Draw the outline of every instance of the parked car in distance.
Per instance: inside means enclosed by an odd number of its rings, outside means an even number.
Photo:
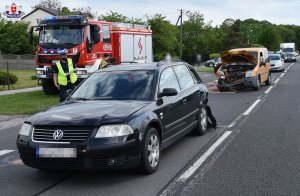
[[[215,58],[207,61],[203,64],[207,67],[214,67],[221,63],[221,58],[219,57],[220,58]]]
[[[207,108],[208,98],[208,92],[207,88],[193,67],[183,62],[162,62],[147,64],[130,64],[115,66],[100,70],[94,73],[81,84],[68,98],[65,102],[30,117],[23,124],[17,138],[17,145],[20,156],[25,165],[35,168],[44,169],[56,169],[60,170],[69,169],[97,169],[101,170],[137,167],[143,172],[149,174],[155,172],[159,166],[161,150],[165,148],[191,131],[193,131],[198,135],[202,135],[206,132],[208,124]]]
[[[216,74],[218,81],[217,86],[220,91],[224,91],[229,90],[238,86],[252,87],[254,90],[258,90],[263,82],[267,85],[270,85],[271,80],[270,65],[268,50],[265,48],[239,48],[237,49],[233,49],[226,52],[221,56],[222,60],[222,63],[220,67],[216,72]]]
[[[272,71],[284,71],[284,59],[283,59],[281,54],[279,53],[271,53],[269,54],[271,66],[270,69]]]

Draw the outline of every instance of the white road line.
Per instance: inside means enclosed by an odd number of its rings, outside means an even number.
[[[277,78],[274,83],[277,84],[280,80],[280,78]]]
[[[10,153],[16,151],[14,150],[4,150],[0,151],[0,156]]]
[[[216,149],[232,132],[233,131],[226,131],[209,149],[189,168],[178,178],[179,183],[180,182],[183,182],[187,180],[188,178],[192,176],[192,175],[205,161]]]
[[[283,73],[279,76],[282,77],[286,74],[284,73]]]
[[[243,114],[245,116],[249,114],[261,100],[262,99],[257,99]]]
[[[274,86],[270,86],[265,92],[265,94],[268,94],[271,90],[273,87]]]

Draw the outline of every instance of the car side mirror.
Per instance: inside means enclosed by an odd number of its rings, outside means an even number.
[[[166,96],[174,96],[178,94],[177,90],[173,88],[164,88],[161,94],[161,97]]]
[[[266,66],[266,64],[267,63],[263,62],[259,65],[262,66]]]

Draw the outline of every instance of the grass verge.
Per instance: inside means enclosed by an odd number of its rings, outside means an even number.
[[[41,91],[37,91],[33,92],[30,92],[14,94],[10,95],[0,96],[0,114],[12,115],[21,114],[25,114],[27,115],[36,113],[46,109],[51,106],[55,105],[59,103],[59,97],[57,96],[52,96],[46,95]]]
[[[37,81],[38,80],[32,80],[31,77],[32,76],[36,75],[36,71],[34,70],[9,70],[9,72],[17,76],[18,78],[18,82],[17,80],[16,84],[13,84],[14,89],[20,89],[34,87],[38,86]],[[0,86],[0,91],[7,90],[8,90],[8,87],[6,86],[2,90],[2,86]],[[6,70],[2,69],[0,70],[6,72]]]
[[[212,67],[197,67],[196,70],[198,72],[203,72],[214,73],[214,68]]]

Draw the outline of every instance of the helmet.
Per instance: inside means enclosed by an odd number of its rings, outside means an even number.
[[[67,55],[68,54],[68,50],[66,49],[67,48],[63,49],[58,53],[63,56],[63,55]]]

